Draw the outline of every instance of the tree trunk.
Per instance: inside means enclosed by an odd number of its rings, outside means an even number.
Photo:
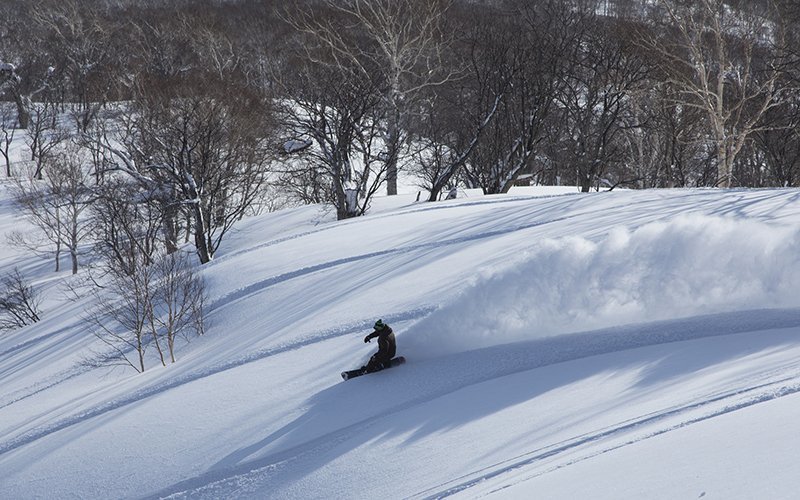
[[[350,182],[345,182],[337,181],[335,187],[337,202],[337,219],[342,220],[355,217],[358,215],[358,196],[359,190],[350,185]]]
[[[56,273],[60,272],[60,264],[61,246],[61,242],[57,241],[55,247],[56,245],[55,254],[55,271]]]
[[[162,226],[164,237],[166,253],[171,254],[178,250],[177,238],[178,239],[177,233],[176,212],[172,208],[166,210]]]
[[[174,344],[175,342],[174,333],[170,333],[168,336],[168,346],[171,362],[172,364],[176,363],[175,351]]]
[[[391,102],[391,115],[389,119],[386,145],[388,156],[386,166],[387,196],[397,195],[398,159],[400,144],[400,111],[397,104],[399,91],[396,88],[392,90],[393,96]],[[395,82],[393,85],[399,88],[399,82]]]
[[[727,188],[731,188],[732,167],[730,164],[730,160],[727,149],[727,145],[724,139],[719,142],[717,150],[718,158],[717,157],[718,167],[718,174],[717,187]]]
[[[145,372],[144,349],[144,345],[142,339],[142,332],[140,331],[136,333],[137,337],[137,351],[139,360],[140,372],[141,373]]]
[[[163,350],[162,350],[158,336],[157,330],[154,325],[154,320],[152,316],[152,304],[148,304],[148,308],[150,311],[148,312],[149,320],[151,327],[151,334],[153,338],[153,342],[157,350],[162,366],[166,366]]]
[[[206,238],[206,232],[202,208],[199,203],[194,203],[194,217],[195,221],[194,226],[195,228],[194,235],[196,250],[201,264],[209,263],[212,258]]]
[[[72,274],[74,275],[78,274],[79,264],[78,255],[76,250],[72,249],[71,248],[70,252],[72,267]]]
[[[30,123],[31,119],[31,115],[29,109],[30,100],[24,97],[17,92],[14,92],[14,97],[17,108],[19,128],[23,129],[27,129]]]

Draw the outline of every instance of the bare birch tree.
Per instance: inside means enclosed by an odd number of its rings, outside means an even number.
[[[716,154],[718,186],[729,187],[735,182],[733,167],[737,155],[754,132],[758,130],[761,119],[769,110],[780,102],[782,90],[778,84],[780,73],[773,51],[774,47],[782,47],[784,34],[780,18],[754,9],[738,9],[724,0],[700,0],[693,2],[674,0],[660,0],[659,5],[663,8],[665,28],[659,35],[648,31],[639,36],[642,46],[648,50],[667,81],[679,91],[678,101],[681,105],[695,107],[703,112],[711,129],[711,140]]]
[[[180,216],[186,221],[186,234],[192,238],[201,264],[209,262],[232,227],[262,195],[267,175],[267,164],[271,157],[267,148],[270,137],[270,108],[263,97],[211,78],[207,80],[199,77],[192,81],[145,88],[130,110],[122,118],[123,123],[107,127],[102,124],[82,138],[85,145],[106,157],[105,175],[115,173],[127,175],[146,192],[156,194],[150,198],[162,202],[165,240],[168,252],[178,248],[177,230]]]
[[[84,318],[90,326],[93,335],[101,341],[105,348],[94,353],[86,363],[97,366],[121,365],[130,367],[140,373],[146,370],[149,348],[155,349],[157,360],[165,367],[167,363],[167,355],[172,363],[176,362],[176,342],[180,337],[188,340],[191,335],[202,335],[205,330],[204,305],[206,301],[204,281],[181,251],[166,255],[161,255],[148,264],[141,255],[132,257],[137,261],[121,267],[114,261],[107,262],[102,274],[102,287],[92,287],[88,289],[93,300],[91,309],[87,310]]]
[[[493,74],[500,84],[506,79],[508,88],[498,110],[464,173],[472,187],[481,187],[486,194],[507,193],[520,175],[532,168],[532,161],[540,151],[548,121],[565,80],[564,73],[569,63],[569,54],[578,41],[574,24],[580,20],[581,14],[557,1],[524,2],[504,16],[496,16],[497,24],[481,44],[485,47],[495,45],[504,49],[503,54],[495,57],[493,64],[482,71],[487,74],[478,78],[488,78]]]
[[[445,187],[454,188],[453,180],[462,177],[470,178],[470,173],[463,173],[469,166],[473,173],[481,169],[468,163],[476,160],[475,154],[504,104],[512,80],[519,68],[509,56],[510,48],[505,37],[497,31],[497,26],[487,22],[477,26],[467,35],[462,55],[464,66],[469,68],[464,78],[454,81],[440,89],[432,89],[433,97],[426,102],[431,107],[426,110],[428,126],[435,125],[443,129],[423,132],[436,140],[432,141],[427,137],[422,137],[418,140],[432,150],[430,158],[437,160],[431,164],[439,172],[425,188],[431,192],[427,201],[436,201]],[[447,109],[445,121],[435,116]],[[437,141],[444,141],[443,147]],[[488,169],[495,168],[493,163]]]
[[[164,220],[163,200],[158,190],[134,181],[126,176],[116,176],[107,179],[101,184],[95,187],[95,200],[90,206],[89,216],[94,245],[93,252],[105,262],[114,262],[119,268],[134,272],[134,266],[141,262],[149,266],[158,254],[168,251],[163,238]]]
[[[69,147],[48,158],[46,162],[47,171],[42,180],[25,178],[16,178],[13,191],[15,203],[22,211],[25,216],[55,248],[56,271],[60,270],[60,255],[63,248],[69,253],[73,274],[78,273],[81,246],[89,233],[89,225],[84,213],[94,198],[90,175],[83,162],[79,151],[74,147]],[[16,242],[26,244],[30,249],[38,246],[30,241],[17,238]]]
[[[30,152],[30,159],[35,168],[32,176],[36,179],[43,180],[43,170],[61,143],[67,139],[68,131],[59,122],[59,114],[58,105],[46,97],[42,102],[31,103],[29,110],[29,125],[26,130],[25,142]]]
[[[363,79],[356,71],[348,71],[343,67],[320,66],[307,62],[302,65],[297,78],[281,82],[282,92],[288,99],[281,104],[281,120],[286,131],[294,137],[308,138],[313,145],[292,156],[298,161],[288,163],[289,175],[295,176],[298,168],[303,178],[319,184],[325,201],[334,204],[339,220],[363,215],[384,177],[385,169],[375,145],[377,138],[375,131],[379,118],[376,114],[379,94],[376,90],[374,80]]]
[[[316,62],[351,68],[362,78],[373,80],[378,71],[386,82],[380,86],[382,104],[385,109],[385,128],[381,131],[385,144],[384,161],[386,165],[387,194],[397,194],[397,171],[403,145],[407,137],[410,117],[423,90],[441,85],[453,78],[457,70],[443,63],[450,44],[449,36],[443,28],[452,0],[324,0],[308,11],[296,6],[288,21],[298,30],[309,35],[326,49],[328,58],[323,59],[308,51],[308,57]]]

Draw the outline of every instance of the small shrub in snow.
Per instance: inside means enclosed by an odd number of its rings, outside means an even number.
[[[38,293],[22,275],[17,268],[3,276],[0,280],[2,287],[0,294],[0,330],[13,330],[40,321],[40,312],[39,308],[40,300]]]

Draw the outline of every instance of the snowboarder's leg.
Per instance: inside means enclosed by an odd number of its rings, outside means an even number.
[[[384,361],[380,355],[377,353],[371,357],[366,367],[366,373],[371,373],[382,370],[385,366]]]
[[[391,367],[391,358],[387,357],[381,353],[377,353],[370,359],[370,363],[368,365],[369,371],[373,372],[375,371],[379,371],[383,369]]]

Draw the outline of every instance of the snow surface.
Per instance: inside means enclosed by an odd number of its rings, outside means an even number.
[[[243,221],[211,263],[202,268],[211,290],[208,334],[180,347],[178,363],[161,369],[152,359],[147,372],[84,368],[80,360],[96,344],[79,317],[86,303],[64,301],[56,285],[71,276],[52,273],[52,263],[4,245],[0,250],[2,272],[18,265],[47,294],[43,321],[0,337],[0,498],[13,498],[477,498],[797,498],[796,458],[800,443],[800,193],[795,190],[670,190],[591,193],[530,188],[502,196],[471,196],[441,203],[413,203],[414,195],[375,199],[370,215],[338,223],[320,207],[295,208]],[[338,372],[362,365],[376,347],[361,341],[378,317],[393,326],[405,365],[344,383]],[[7,201],[0,200],[0,231],[21,226]]]

